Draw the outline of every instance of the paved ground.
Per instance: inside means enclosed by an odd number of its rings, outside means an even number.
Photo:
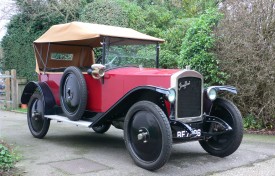
[[[248,176],[271,175],[275,175],[275,136],[267,136],[245,135],[243,142],[238,150],[230,156],[225,158],[214,157],[207,154],[200,146],[197,142],[193,142],[173,145],[173,149],[170,159],[166,165],[157,171],[150,172],[140,168],[135,165],[126,150],[123,139],[123,131],[112,128],[105,134],[101,135],[93,132],[89,129],[52,121],[48,134],[44,139],[40,140],[32,137],[28,129],[25,114],[21,114],[3,111],[0,110],[0,138],[5,139],[6,141],[15,145],[23,156],[21,161],[16,165],[25,173],[22,175],[33,176],[45,176],[87,175],[110,176],[161,175],[218,175],[239,176],[244,175]]]

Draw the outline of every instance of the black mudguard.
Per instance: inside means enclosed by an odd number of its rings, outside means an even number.
[[[204,90],[203,106],[204,114],[205,112],[208,116],[209,115],[213,102],[208,98],[207,93],[207,89]],[[235,87],[231,86],[211,86],[211,88],[214,88],[217,92],[221,91],[225,91],[235,94],[237,94],[237,89]]]
[[[130,108],[133,104],[139,101],[148,100],[146,101],[151,101],[157,104],[164,112],[167,116],[167,110],[164,102],[165,96],[169,93],[168,89],[158,88],[160,87],[146,86],[141,86],[133,89],[126,94],[115,104],[106,112],[101,114],[94,122],[91,126],[97,126],[108,121],[110,121],[117,118],[125,117],[126,114]]]
[[[34,82],[29,82],[25,87],[23,93],[22,92],[21,103],[24,104],[28,104],[29,101],[34,92],[37,91],[43,95],[45,103],[45,110],[46,110],[45,114],[50,114],[51,109],[56,105],[56,103],[53,95],[49,87],[46,82],[38,82],[40,83]]]

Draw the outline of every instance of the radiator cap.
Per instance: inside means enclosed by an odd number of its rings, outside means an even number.
[[[187,65],[186,68],[186,70],[191,70],[191,66],[189,65]]]

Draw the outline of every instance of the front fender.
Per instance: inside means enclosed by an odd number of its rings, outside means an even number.
[[[222,91],[226,91],[230,93],[237,94],[237,89],[235,87],[231,86],[212,86],[210,87],[209,87],[204,90],[204,95],[203,104],[204,114],[205,112],[208,116],[209,115],[213,102],[208,98],[207,93],[207,89],[210,88],[214,88],[217,92]]]
[[[141,101],[145,100],[153,102],[159,106],[164,112],[167,116],[167,110],[164,101],[165,96],[170,92],[166,89],[160,88],[161,87],[145,86],[141,86],[133,89],[127,93],[108,110],[104,113],[100,114],[102,115],[91,125],[94,126],[100,125],[103,123],[109,120],[124,117],[132,105],[139,101]]]
[[[207,88],[214,88],[217,92],[221,91],[225,91],[235,94],[237,94],[237,89],[235,87],[231,86],[212,86]]]

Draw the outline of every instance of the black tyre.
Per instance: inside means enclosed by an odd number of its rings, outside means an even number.
[[[101,133],[102,134],[108,131],[111,125],[112,124],[106,124],[108,123],[97,126],[92,127],[93,130],[97,133]]]
[[[172,137],[171,128],[167,118],[165,114],[160,107],[153,103],[148,101],[140,101],[133,105],[128,112],[125,119],[124,124],[124,138],[126,147],[135,163],[139,166],[145,169],[150,170],[155,170],[160,168],[166,163],[170,156],[172,144]]]
[[[80,120],[86,108],[87,100],[87,89],[85,80],[83,75],[81,71],[76,67],[71,66],[67,68],[64,72],[60,82],[60,101],[62,109],[66,116],[71,120],[75,121]]]
[[[28,104],[27,116],[28,126],[31,133],[34,137],[38,138],[42,138],[47,134],[50,124],[50,119],[48,119],[44,117],[45,107],[44,98],[41,94],[37,93],[34,93],[30,99],[29,103]]]
[[[219,135],[211,137],[211,138],[206,141],[202,140],[200,143],[204,150],[208,152],[209,154],[220,157],[225,157],[233,153],[237,150],[241,143],[243,135],[243,126],[241,113],[233,103],[225,99],[217,98],[214,102],[211,111],[210,115],[218,117],[225,121],[227,123],[232,127],[232,131]]]

